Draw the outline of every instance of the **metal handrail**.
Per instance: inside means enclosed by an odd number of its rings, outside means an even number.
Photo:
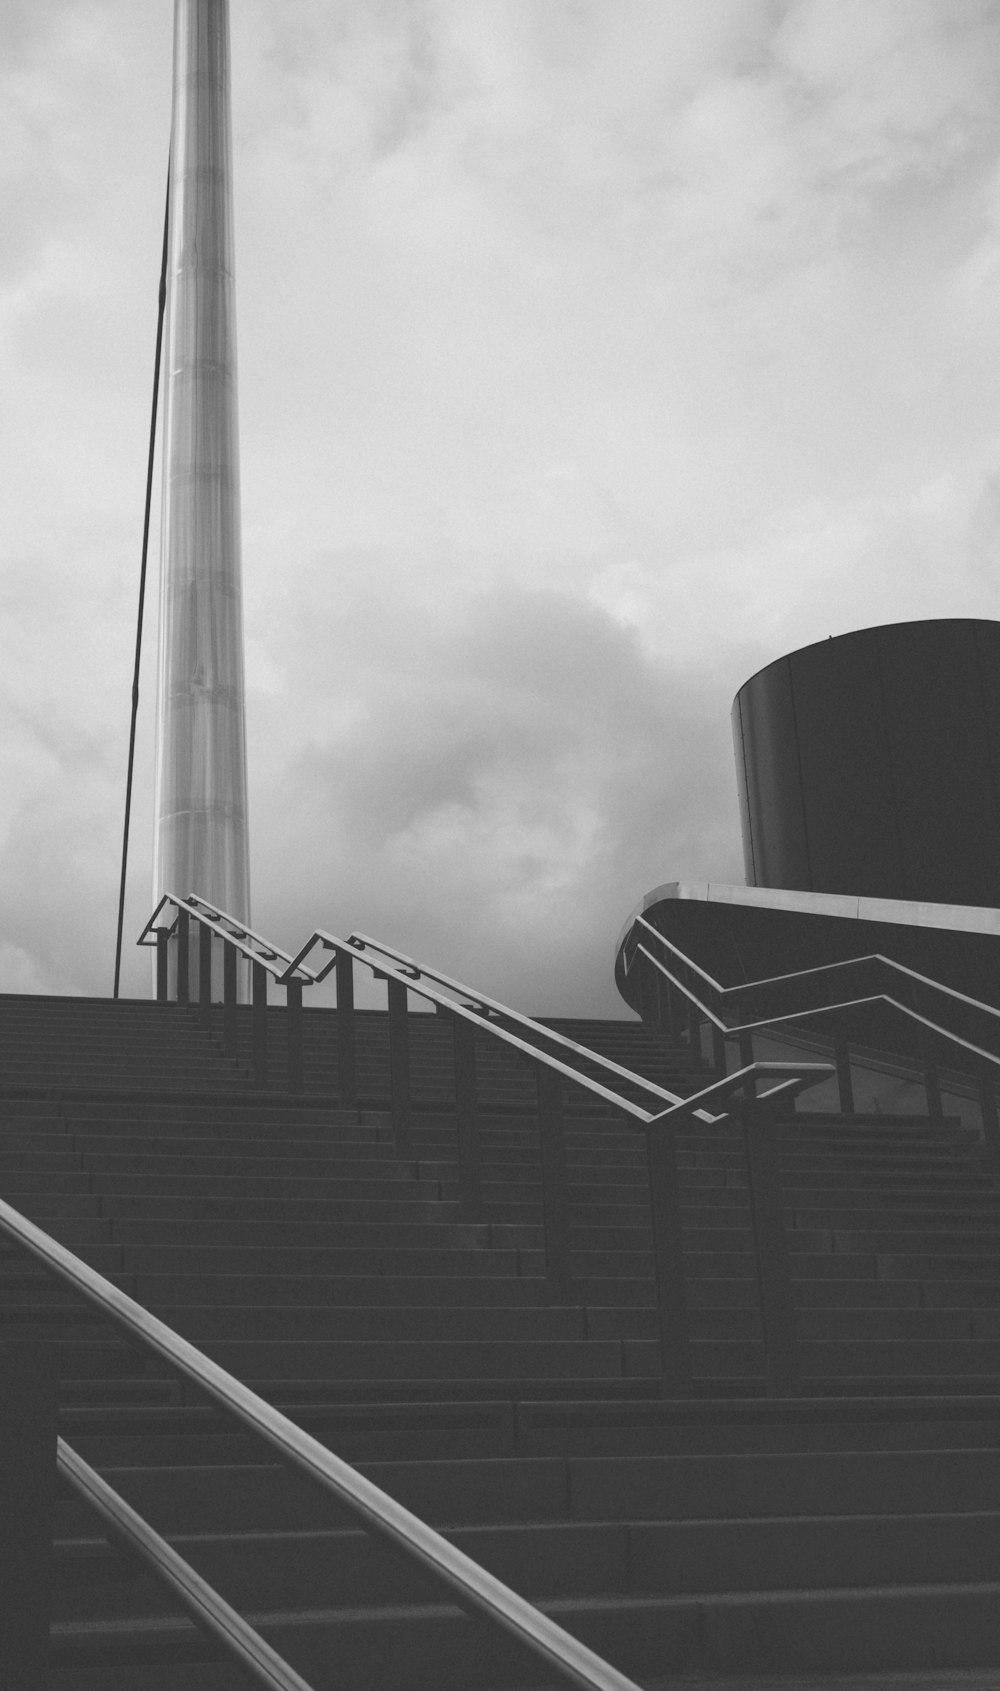
[[[109,1532],[138,1556],[169,1589],[199,1627],[211,1634],[257,1683],[270,1691],[314,1691],[311,1687],[236,1610],[151,1527],[61,1436],[57,1441],[57,1472],[100,1518]]]
[[[404,1507],[114,1285],[1,1199],[0,1230],[147,1348],[232,1413],[287,1460],[361,1518],[366,1525],[389,1540],[449,1586],[463,1606],[471,1606],[518,1639],[566,1681],[586,1691],[639,1691],[635,1684]]]
[[[722,1034],[748,1034],[787,1023],[800,1023],[804,1016],[826,1016],[879,1004],[898,1010],[905,1018],[1000,1071],[1000,1057],[918,1012],[886,993],[877,993],[825,1005],[804,1006],[797,1010],[740,1023],[725,1021],[708,1007],[695,992],[645,946],[637,941],[630,956],[625,958],[625,972],[627,977],[636,955],[641,955],[662,975]],[[742,988],[724,988],[674,944],[640,916],[635,919],[656,935],[657,939],[712,986],[721,995],[769,983],[765,982],[748,983]],[[891,959],[879,959],[948,994],[1000,1018],[1000,1012],[901,965],[893,965]],[[775,980],[794,980],[796,975],[792,974]],[[801,972],[818,973],[824,967]]]
[[[709,1099],[722,1098],[732,1091],[741,1090],[760,1079],[777,1079],[779,1084],[755,1095],[758,1103],[774,1102],[780,1097],[793,1097],[832,1074],[835,1066],[829,1063],[779,1062],[757,1060],[731,1072],[659,1115],[648,1118],[647,1126],[675,1125],[693,1114],[703,1118],[704,1112],[697,1106]]]
[[[323,968],[311,972],[315,981],[320,983],[335,967],[336,952],[351,952],[376,973],[392,979],[478,1031],[486,1031],[509,1048],[531,1059],[612,1105],[645,1127],[667,1118],[685,1106],[684,1115],[693,1114],[710,1126],[720,1119],[706,1112],[696,1101],[724,1093],[727,1077],[696,1095],[695,1100],[674,1100],[667,1111],[652,1113],[506,1029],[482,1019],[476,1012],[446,996],[422,977],[418,981],[409,970],[397,967],[381,956],[376,963],[364,957],[357,946],[322,929],[317,929],[292,960],[289,971],[302,967],[305,959],[319,945],[335,955]],[[784,1079],[788,1068],[807,1069],[811,1065],[783,1065],[779,1068]],[[640,1085],[645,1084],[641,1076],[630,1076]]]
[[[791,1292],[780,1241],[780,1205],[776,1191],[773,1145],[778,1106],[835,1072],[832,1063],[748,1063],[683,1100],[617,1065],[598,1066],[600,1081],[565,1059],[597,1056],[572,1040],[556,1037],[557,1056],[546,1045],[551,1031],[523,1016],[488,1015],[488,1001],[457,983],[354,933],[349,940],[317,928],[281,973],[270,971],[287,992],[286,1040],[290,1091],[303,1088],[303,984],[317,984],[337,971],[339,1096],[349,1109],[358,1106],[354,1016],[354,963],[359,960],[387,988],[390,1113],[397,1155],[412,1156],[408,996],[412,992],[450,1019],[453,1031],[458,1204],[464,1220],[484,1219],[475,1035],[486,1032],[506,1050],[533,1065],[538,1105],[543,1273],[554,1299],[563,1303],[572,1296],[573,1225],[570,1208],[561,1084],[567,1081],[612,1109],[627,1128],[644,1133],[650,1196],[652,1246],[663,1391],[688,1393],[693,1377],[682,1243],[678,1149],[674,1127],[691,1118],[711,1126],[733,1114],[726,1099],[737,1090],[743,1094],[737,1109],[754,1173],[751,1190],[769,1388],[790,1388],[795,1378]],[[253,965],[252,1047],[255,1079],[263,1086],[267,1073],[267,971]],[[232,1056],[236,1050],[236,953],[224,952],[223,1049]],[[202,924],[199,951],[200,1010],[205,1027],[211,1026],[212,927]],[[178,996],[186,998],[188,967],[187,922],[179,928]],[[157,993],[167,993],[167,938],[161,929],[158,941]],[[623,1078],[655,1105],[652,1111],[621,1094]],[[306,962],[318,948],[331,955],[316,968]]]
[[[905,975],[938,992],[992,1017],[1000,1023],[1000,1009],[975,998],[880,953],[863,954],[847,959],[841,959],[799,970],[725,987],[682,951],[643,916],[635,917],[635,923],[642,926],[679,957],[721,996],[725,997],[802,979],[808,976],[829,974],[836,970],[872,963],[877,963],[898,974]]]
[[[439,971],[430,969],[394,948],[386,946],[366,934],[354,932],[350,935],[348,944],[354,947],[376,951],[383,957],[394,959],[413,979],[426,978],[473,1001],[469,1008],[499,1015],[523,1027],[529,1028],[558,1046],[590,1061],[610,1074],[620,1077],[671,1103],[679,1102],[680,1096],[633,1072],[601,1054],[490,997]]]
[[[261,966],[278,981],[284,984],[289,976],[290,955],[246,925],[197,895],[191,894],[183,896],[168,892],[163,895],[136,942],[138,946],[149,948],[155,945],[157,932],[173,933],[177,922],[157,926],[156,920],[166,904],[192,915],[198,923],[234,947],[250,962]],[[290,976],[307,984],[314,984],[311,971],[302,970]]]
[[[485,1031],[512,1049],[604,1100],[646,1127],[667,1119],[693,1115],[709,1126],[721,1119],[700,1107],[703,1100],[726,1095],[736,1075],[726,1077],[688,1099],[684,1099],[517,1012],[409,958],[355,932],[347,940],[317,927],[293,957],[197,895],[164,894],[136,943],[146,946],[155,927],[156,918],[167,903],[188,910],[203,927],[237,948],[254,963],[262,963],[278,984],[289,988],[320,984],[336,967],[337,956],[345,954],[364,963],[377,978],[391,979],[477,1031]],[[495,1010],[612,1072],[669,1105],[667,1111],[649,1112],[570,1065],[487,1018],[478,1011],[445,995],[432,981],[471,997],[475,1005]],[[813,1085],[829,1065],[799,1064],[753,1065],[758,1079],[780,1077],[781,1083],[772,1093],[789,1091],[794,1085],[794,1076],[802,1075],[802,1086]],[[333,956],[319,969],[308,968],[305,960],[318,946]],[[266,960],[248,946],[248,939],[265,950]],[[370,946],[377,954],[377,961],[363,955]],[[286,963],[283,970],[278,969],[278,959]]]

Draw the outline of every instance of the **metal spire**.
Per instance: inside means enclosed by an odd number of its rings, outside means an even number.
[[[173,111],[171,144],[156,773],[154,899],[166,891],[198,893],[242,921],[250,919],[248,816],[244,703],[240,509],[236,374],[228,0],[175,0]]]

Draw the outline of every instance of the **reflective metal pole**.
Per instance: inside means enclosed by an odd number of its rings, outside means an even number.
[[[228,0],[175,0],[173,115],[171,154],[157,731],[154,895],[198,893],[241,921],[250,920],[249,868],[241,584],[241,552],[234,297]]]

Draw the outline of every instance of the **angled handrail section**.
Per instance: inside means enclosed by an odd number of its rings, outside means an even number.
[[[61,1437],[57,1441],[57,1470],[61,1477],[101,1519],[108,1533],[136,1555],[171,1592],[197,1625],[212,1636],[256,1683],[271,1691],[313,1691],[311,1687],[211,1585]]]
[[[985,1062],[1000,1073],[1000,1053],[965,1037],[886,991],[876,991],[850,998],[814,1002],[800,1001],[793,1009],[770,1014],[756,1006],[753,1017],[737,1021],[738,1011],[728,1014],[723,1000],[737,1000],[775,986],[785,986],[809,979],[830,979],[838,970],[874,964],[893,975],[912,980],[941,998],[983,1015],[1000,1040],[1000,1010],[879,953],[875,953],[725,987],[641,915],[634,922],[710,989],[720,1007],[714,1008],[637,938],[624,960],[626,976],[640,956],[722,1034],[746,1034],[809,1017],[827,1015],[882,1004],[898,1012],[909,1021],[949,1043],[980,1066]]]
[[[695,1387],[684,1261],[677,1129],[688,1122],[708,1130],[729,1119],[744,1136],[747,1159],[757,1170],[750,1184],[769,1389],[794,1390],[793,1315],[787,1264],[774,1271],[782,1250],[780,1240],[768,1254],[759,1243],[782,1232],[775,1160],[764,1152],[779,1111],[793,1107],[798,1094],[834,1073],[832,1063],[746,1061],[734,1072],[713,1078],[685,1099],[566,1037],[388,946],[357,932],[345,938],[318,927],[293,956],[261,938],[198,896],[167,894],[144,931],[139,943],[156,944],[164,966],[157,971],[163,998],[168,995],[167,947],[176,941],[177,998],[188,1003],[189,933],[192,922],[198,925],[198,1013],[207,1027],[212,1019],[213,943],[224,944],[223,1045],[228,1055],[236,1054],[236,958],[251,961],[253,981],[252,1052],[254,1077],[261,1087],[267,1083],[267,988],[269,980],[285,988],[287,1083],[292,1093],[303,1090],[303,986],[320,983],[336,971],[337,1096],[342,1109],[359,1106],[353,975],[359,962],[387,986],[390,1118],[397,1155],[412,1156],[414,1109],[410,1081],[408,996],[413,992],[452,1024],[454,1062],[454,1111],[459,1214],[469,1223],[486,1220],[477,1075],[477,1036],[488,1035],[497,1047],[533,1067],[537,1105],[543,1272],[553,1301],[567,1302],[573,1297],[574,1228],[564,1122],[566,1085],[645,1139],[661,1391],[688,1396]]]
[[[624,1081],[631,1086],[640,1085],[645,1092],[669,1103],[678,1103],[680,1095],[661,1087],[588,1047],[448,975],[417,962],[406,954],[363,933],[355,932],[349,936],[348,943],[359,950],[376,953],[415,980],[426,979],[446,992],[454,994],[485,1020],[495,1019],[501,1025],[524,1030],[527,1038],[541,1047],[549,1046],[599,1067],[607,1075]],[[304,957],[319,936],[315,934],[298,957]]]
[[[319,984],[337,969],[338,1004],[346,997],[353,1009],[353,988],[344,992],[344,964],[351,972],[355,959],[367,965],[374,976],[397,984],[403,991],[416,993],[438,1009],[490,1034],[522,1055],[541,1061],[608,1102],[645,1120],[650,1117],[614,1090],[573,1067],[572,1056],[586,1061],[615,1081],[623,1082],[651,1099],[657,1106],[681,1103],[680,1096],[457,981],[361,934],[344,939],[317,928],[293,956],[197,895],[164,894],[140,934],[137,945],[157,947],[158,997],[167,998],[167,946],[172,939],[178,947],[177,996],[180,1003],[190,1003],[191,922],[198,926],[199,1008],[207,1020],[211,1003],[211,945],[214,938],[223,942],[225,958],[239,956],[252,966],[254,1007],[266,1000],[266,979],[285,988],[292,1013],[301,1008],[301,987]],[[223,1010],[236,1008],[235,976],[223,986]],[[328,955],[320,967],[310,968],[306,960],[318,949]],[[224,1021],[224,1044],[228,1055],[236,1054],[235,1027],[230,1041]],[[301,1072],[290,1073],[290,1090],[301,1089]],[[266,1075],[266,1060],[254,1062],[255,1071]],[[566,1053],[565,1062],[554,1051]]]
[[[645,947],[640,943],[632,954],[641,956],[660,974],[683,994],[688,1001],[719,1033],[743,1035],[761,1032],[786,1024],[800,1024],[804,1017],[828,1015],[882,1005],[899,1012],[906,1018],[926,1031],[953,1043],[956,1048],[979,1061],[994,1064],[1000,1073],[1000,1058],[985,1048],[963,1038],[886,993],[873,993],[863,997],[839,1000],[818,1005],[803,1005],[796,1009],[782,1014],[765,1014],[746,1021],[727,1020],[714,1013],[709,1006]]]
[[[944,1114],[941,1063],[958,1078],[957,1092],[971,1092],[977,1097],[985,1160],[994,1180],[1000,1184],[1000,1010],[878,952],[726,987],[640,913],[625,934],[620,950],[626,981],[633,969],[638,978],[636,995],[644,1021],[674,1035],[682,1031],[700,1049],[702,1028],[706,1023],[712,1037],[712,1067],[724,1074],[727,1064],[726,1039],[737,1036],[741,1064],[754,1055],[754,1035],[781,1036],[783,1028],[801,1035],[805,1025],[827,1024],[832,1046],[839,1107],[847,1116],[855,1113],[855,1081],[852,1065],[875,1072],[896,1066],[904,1053],[904,1074],[915,1060],[922,1077],[928,1117]],[[755,1245],[769,1370],[785,1383],[797,1380],[794,1310],[789,1306],[787,1275],[769,1301],[775,1344],[768,1343],[769,1302],[762,1278],[761,1238],[766,1233],[784,1252],[783,1221],[772,1213],[766,1216]],[[874,990],[854,997],[839,995],[836,989],[850,971],[875,972]],[[770,1203],[781,1191],[773,1161],[764,1176]],[[747,1156],[753,1184],[752,1163],[758,1146],[748,1133]],[[949,1010],[966,1023],[964,1033],[947,1023]],[[889,988],[897,984],[909,990],[910,1002]],[[835,988],[824,1000],[821,989]]]
[[[193,916],[200,926],[232,945],[248,962],[261,964],[275,979],[282,979],[292,962],[289,954],[241,922],[197,895],[189,894],[182,897],[168,892],[161,898],[136,942],[141,947],[155,945],[159,953],[171,937],[180,937],[184,920]]]
[[[1000,1010],[878,952],[726,987],[639,913],[621,948],[625,977],[637,970],[643,1020],[674,1026],[674,993],[686,1008],[689,1030],[701,1019],[711,1030],[716,1068],[725,1069],[724,1037],[738,1035],[742,1061],[752,1050],[753,1035],[800,1025],[806,1020],[830,1020],[841,1110],[854,1113],[851,1055],[845,1026],[856,1026],[857,1012],[880,1010],[894,1011],[913,1035],[915,1046],[901,1037],[898,1044],[912,1062],[915,1055],[922,1067],[928,1114],[942,1113],[940,1062],[943,1050],[950,1068],[969,1074],[977,1090],[985,1151],[996,1176],[1000,1179]],[[884,989],[857,996],[814,1001],[806,995],[781,1012],[759,1003],[770,990],[834,981],[839,971],[870,967],[927,993],[932,1004],[941,1005],[934,1016]],[[982,1032],[977,1040],[936,1018],[953,1005]],[[668,953],[672,968],[644,942],[644,936]],[[751,1015],[741,1014],[740,1000],[756,996]],[[867,1062],[882,1043],[877,1035],[868,1048]],[[856,1050],[856,1059],[863,1067],[866,1059]]]
[[[293,956],[198,895],[164,894],[136,942],[139,946],[156,945],[159,959],[171,938],[177,938],[183,961],[185,927],[193,920],[199,928],[199,954],[209,953],[213,937],[223,941],[226,953],[236,953],[254,966],[255,998],[257,970],[290,992],[289,1008],[301,1008],[301,987],[322,983],[336,968],[339,1005],[344,962],[351,968],[355,959],[367,965],[373,975],[415,994],[475,1032],[483,1031],[522,1056],[541,1064],[646,1126],[679,1105],[709,1124],[717,1118],[687,1099],[504,1004],[364,934],[355,932],[345,939],[318,927]],[[646,1095],[655,1105],[646,1111],[612,1087],[615,1079]],[[814,1065],[770,1065],[758,1078],[773,1078],[772,1069],[786,1082],[791,1068],[806,1075]],[[206,971],[201,954],[199,987],[209,984],[202,1010],[210,1012],[211,963]],[[573,1065],[575,1057],[608,1076],[607,1086]],[[178,1001],[189,1002],[189,980],[178,966]],[[318,949],[328,957],[319,967],[308,967],[307,960]],[[299,1090],[301,1075],[294,1074],[292,1089]],[[719,1099],[731,1088],[723,1084]],[[714,1087],[704,1093],[716,1097]],[[348,995],[353,1009],[353,991]]]
[[[196,1385],[205,1394],[265,1440],[273,1450],[344,1505],[369,1528],[407,1554],[448,1587],[460,1604],[481,1614],[520,1641],[564,1682],[589,1691],[638,1691],[634,1683],[326,1447],[4,1201],[0,1200],[0,1233],[25,1250],[57,1278],[115,1323],[122,1332]],[[294,1680],[272,1682],[283,1691],[292,1691]]]
[[[182,896],[169,892],[162,896],[136,942],[140,947],[156,947],[156,996],[161,1002],[169,998],[171,987],[171,941],[175,944],[174,993],[179,1004],[192,1002],[192,922],[198,927],[196,996],[200,1018],[206,1027],[210,1025],[213,994],[213,942],[222,941],[223,977],[222,986],[224,1051],[233,1058],[237,1051],[237,1010],[241,995],[240,964],[249,971],[253,1012],[253,1076],[259,1086],[267,1085],[266,1014],[269,979],[285,986],[289,1010],[301,1013],[303,985],[314,984],[311,972],[296,967],[289,954],[239,920],[195,893]],[[289,1049],[292,1090],[299,1090],[301,1065],[301,1015],[296,1024],[296,1040]]]
[[[995,1029],[1000,1044],[1000,1009],[878,952],[858,955],[725,987],[640,914],[635,918],[634,926],[640,926],[678,959],[722,1000],[738,1001],[742,996],[812,980],[823,982],[830,980],[838,971],[871,967],[928,989],[935,995],[983,1015]],[[881,999],[903,1009],[909,1008],[882,991],[842,1001],[836,1005],[820,1002],[814,1005],[800,1004],[797,1008],[799,1014]],[[940,1029],[946,1033],[954,1030]]]
[[[466,988],[408,959],[397,963],[388,950],[357,934],[345,940],[323,929],[316,929],[289,965],[300,970],[317,947],[333,956],[320,968],[310,973],[318,984],[335,968],[337,955],[350,954],[369,967],[373,974],[398,983],[407,992],[415,993],[474,1032],[484,1032],[510,1050],[543,1064],[553,1073],[571,1081],[645,1125],[655,1121],[658,1109],[645,1110],[612,1088],[610,1077],[624,1080],[653,1099],[657,1107],[665,1101],[671,1109],[687,1101],[652,1082],[557,1034],[552,1041],[564,1055],[544,1050],[541,1041],[551,1031],[526,1016],[507,1011],[476,993],[472,1004],[462,1001],[469,994]],[[577,1069],[569,1059],[571,1054],[584,1057],[609,1075],[608,1085]],[[478,1007],[498,1009],[504,1020],[485,1018]],[[714,1119],[700,1108],[695,1112],[708,1122]],[[508,1016],[520,1033],[504,1025]],[[539,1040],[525,1038],[529,1029]],[[461,994],[456,999],[446,987]]]

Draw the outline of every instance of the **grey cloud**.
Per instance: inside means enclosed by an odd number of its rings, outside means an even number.
[[[281,685],[251,698],[251,818],[257,926],[283,943],[296,943],[316,925],[366,928],[529,1009],[619,1013],[610,970],[613,942],[624,916],[649,885],[676,875],[738,877],[739,861],[727,715],[730,678],[673,668],[646,656],[636,635],[570,592],[465,586],[438,606],[416,581],[392,588],[396,563],[370,555],[329,561],[313,592],[273,610],[269,648]],[[44,750],[40,778],[23,782],[0,853],[0,988],[107,993],[113,960],[125,712],[116,731],[106,691],[99,696],[95,728],[85,722],[87,671],[67,671],[70,701],[37,703],[7,721],[7,748],[23,745],[27,769]],[[149,911],[148,745],[140,755],[126,938],[126,991],[148,991],[148,966],[132,944]],[[324,639],[330,606],[337,610],[336,639]],[[307,649],[300,616],[313,625]]]
[[[403,670],[371,664],[331,672],[325,696],[309,701],[314,744],[261,775],[256,810],[266,805],[270,836],[263,843],[269,913],[289,937],[316,923],[362,926],[535,1008],[618,1008],[608,962],[620,922],[648,886],[671,876],[739,876],[726,686],[717,679],[679,672],[646,657],[637,638],[602,611],[566,594],[501,589],[469,600],[444,632],[421,623]],[[323,735],[323,709],[338,717],[338,686],[360,690],[355,718],[342,730]],[[294,866],[293,883],[282,887],[278,861]],[[386,603],[385,619],[391,626],[407,613]],[[273,747],[285,735],[276,721],[267,733]],[[396,625],[382,649],[395,649]]]
[[[0,853],[0,933],[9,952],[0,958],[0,990],[26,990],[17,984],[27,970],[46,985],[33,990],[108,995],[113,972],[115,867],[120,823],[118,783],[95,778],[92,769],[75,770],[64,759],[55,778],[21,804],[9,828]]]
[[[288,941],[316,922],[364,923],[532,1007],[613,1006],[609,950],[622,917],[647,886],[666,877],[741,873],[727,712],[733,691],[761,661],[860,619],[994,613],[996,513],[995,271],[983,162],[997,154],[997,8],[951,0],[774,5],[763,0],[634,0],[559,6],[358,0],[243,0],[233,5],[244,499],[256,916]],[[4,201],[9,262],[40,259],[4,319],[4,560],[31,552],[30,570],[5,563],[4,682],[27,716],[4,722],[0,981],[108,990],[169,87],[169,5],[17,3],[0,8],[1,75],[31,58],[27,139],[52,123]],[[127,936],[148,916],[151,617]],[[836,54],[805,26],[825,14],[839,34]],[[142,958],[129,966],[132,991],[149,987]],[[863,48],[877,26],[892,50]]]
[[[0,46],[8,66],[21,59],[47,37],[54,21],[75,9],[79,10],[78,0],[6,0],[0,12]]]

